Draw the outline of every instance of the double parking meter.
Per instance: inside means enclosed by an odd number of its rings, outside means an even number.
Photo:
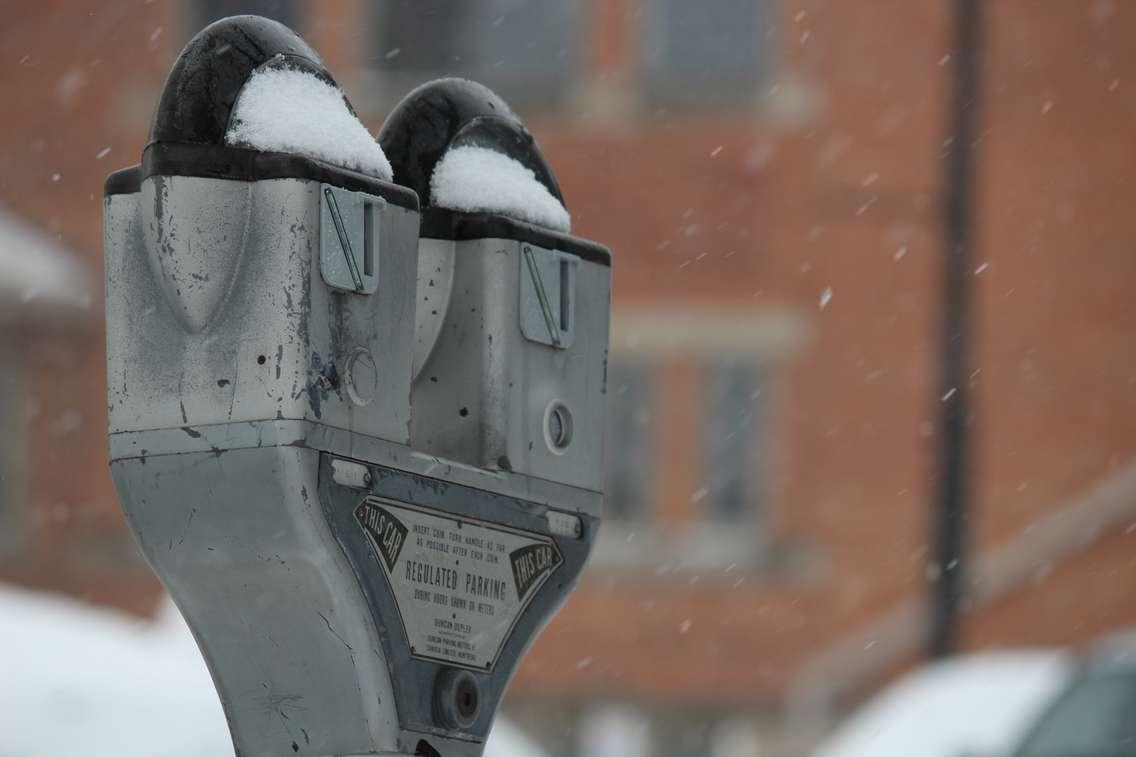
[[[432,171],[449,151],[468,144],[506,156],[558,201],[561,192],[530,134],[499,98],[470,81],[442,80],[413,91],[391,114],[378,139],[390,164],[353,159],[327,127],[354,113],[316,53],[288,28],[259,17],[235,17],[206,27],[181,53],[165,85],[140,164],[110,175],[104,190],[109,462],[123,509],[145,556],[183,613],[209,665],[239,755],[480,755],[506,685],[531,641],[573,589],[596,537],[602,502],[602,452],[610,289],[610,253],[600,245],[497,211],[491,185],[483,208],[446,209],[431,190]],[[233,128],[250,120],[251,82],[270,83],[268,98],[288,76],[295,83],[262,130]]]

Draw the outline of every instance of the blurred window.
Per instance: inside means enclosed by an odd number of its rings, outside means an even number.
[[[1054,704],[1042,718],[1022,749],[1017,753],[1019,757],[1113,757],[1136,754],[1136,673],[1103,675],[1087,678],[1076,684]]]
[[[228,16],[250,14],[265,16],[280,22],[298,31],[299,23],[298,3],[294,0],[193,0],[191,22],[188,36],[212,22]]]
[[[762,489],[761,444],[765,422],[765,398],[762,391],[762,371],[753,359],[725,358],[708,364],[705,371],[703,402],[704,436],[703,487],[695,494],[695,499],[702,503],[710,520],[731,523],[754,519],[759,509]]]
[[[26,455],[21,454],[28,446],[28,430],[23,420],[25,413],[23,405],[25,388],[20,369],[20,358],[15,345],[0,332],[0,363],[6,367],[0,377],[0,555],[19,551],[24,535],[21,529],[21,513],[17,505],[21,500],[21,484],[26,463]],[[0,331],[4,327],[0,321]]]
[[[399,85],[403,90],[434,77],[455,75],[473,79],[493,89],[511,104],[552,105],[559,103],[568,92],[578,70],[583,2],[578,0],[549,3],[520,0],[401,0],[374,5],[374,19],[378,40],[373,65],[383,77],[405,80]]]
[[[605,500],[605,516],[618,521],[634,521],[644,519],[650,498],[649,484],[653,472],[651,447],[653,414],[651,365],[645,360],[620,360],[612,359],[609,363],[607,415],[608,428],[605,444],[606,495]]]
[[[644,20],[642,50],[648,98],[654,103],[704,107],[717,105],[746,104],[755,101],[756,91],[766,75],[769,43],[767,32],[767,0],[704,0],[698,3],[687,0],[648,0]]]

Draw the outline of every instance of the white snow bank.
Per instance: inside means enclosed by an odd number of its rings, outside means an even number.
[[[349,109],[341,91],[307,72],[284,69],[270,69],[256,72],[247,80],[236,101],[225,138],[227,145],[303,155],[390,181],[392,176],[392,168],[380,145]]]
[[[19,305],[34,302],[55,306],[86,308],[91,304],[91,277],[76,254],[44,232],[0,205],[0,312],[6,304]]]
[[[535,176],[534,172],[512,158],[488,148],[472,146],[460,146],[448,150],[436,166],[431,181],[432,203],[439,207],[465,212],[482,212],[499,214],[566,233],[570,228],[570,216],[564,207]]]
[[[75,754],[91,757],[215,757],[234,754],[225,719],[206,666],[177,608],[167,600],[154,623],[141,621],[120,613],[59,596],[31,592],[0,584],[0,741],[0,757],[56,757]],[[488,741],[485,757],[546,757],[500,717]]]
[[[81,754],[92,757],[150,757],[159,753],[168,757],[203,757],[234,754],[223,713],[208,673],[184,624],[160,629],[114,612],[66,599],[0,587],[0,722],[0,754],[24,757],[55,757],[66,754]]]
[[[1047,649],[973,654],[920,668],[896,682],[860,709],[834,733],[812,757],[957,757],[964,754],[1004,754],[1014,747],[1035,718],[1069,680],[1074,666],[1065,654]]]

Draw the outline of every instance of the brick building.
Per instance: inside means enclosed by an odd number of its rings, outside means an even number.
[[[208,18],[238,6],[271,14],[296,27],[320,51],[373,131],[411,84],[444,73],[468,74],[499,90],[531,124],[564,189],[576,233],[609,243],[615,255],[608,520],[584,584],[535,645],[506,704],[558,754],[599,753],[600,742],[662,756],[775,754],[790,747],[790,725],[807,733],[923,652],[929,583],[942,571],[929,552],[936,471],[943,156],[950,147],[951,6],[947,0],[591,0],[553,4],[269,0],[261,3],[44,1],[7,7],[0,37],[4,128],[0,136],[0,202],[81,256],[98,281],[102,179],[110,170],[137,161],[164,73],[185,39]],[[987,2],[977,172],[971,392],[974,441],[965,646],[1074,643],[1136,620],[1131,593],[1136,568],[1136,351],[1132,350],[1136,176],[1136,9],[1121,1]],[[105,466],[103,356],[97,291],[91,308],[48,325],[16,302],[3,310],[2,340],[4,457],[13,473],[0,479],[0,576],[146,611],[159,592],[123,527]]]

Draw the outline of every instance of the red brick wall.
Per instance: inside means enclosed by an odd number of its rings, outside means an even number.
[[[983,506],[978,523],[981,544],[995,543],[1027,525],[1037,512],[1078,492],[1116,466],[1129,462],[1136,448],[1136,352],[1131,348],[1136,316],[1134,304],[1136,217],[1132,212],[1136,154],[1130,147],[1136,124],[1136,7],[1123,3],[1069,3],[1060,12],[1030,13],[1028,1],[993,4],[990,71],[984,99],[985,134],[980,146],[982,199],[978,263],[989,262],[989,269],[975,277],[978,375],[975,380],[980,458],[979,497]],[[1114,12],[1101,18],[1093,11],[1111,7]]]
[[[656,116],[629,107],[629,119],[534,115],[532,125],[560,179],[579,233],[609,243],[615,252],[615,304],[720,304],[787,309],[802,315],[812,336],[779,377],[772,436],[780,474],[770,502],[777,544],[806,556],[802,573],[729,576],[623,579],[595,571],[533,649],[515,691],[666,697],[711,702],[776,698],[807,657],[925,587],[936,444],[940,187],[949,77],[949,3],[945,0],[785,0],[778,9],[778,81],[813,103],[793,119],[778,118],[753,112]],[[1130,347],[1136,274],[1132,135],[1136,120],[1136,6],[1077,0],[1047,4],[1043,14],[1028,0],[990,2],[979,158],[978,231],[975,285],[975,540],[982,548],[995,547],[1133,455],[1136,440],[1136,353]],[[0,198],[76,247],[98,268],[102,179],[108,171],[138,160],[157,92],[185,34],[181,3],[54,1],[8,5],[0,35],[0,100],[6,103],[0,140]],[[1,568],[5,576],[56,586],[145,610],[156,586],[137,565],[116,571],[97,546],[124,535],[104,465],[102,340],[96,315],[91,328],[63,346],[64,355],[35,357],[44,417],[79,408],[82,427],[59,437],[44,422],[36,437],[35,499],[44,523],[62,502],[71,528],[47,527],[35,537],[35,559]],[[982,613],[967,627],[969,644],[1069,641],[1132,619],[1132,604],[1116,589],[1081,597],[1077,587],[1131,575],[1130,536],[1112,535],[1044,580]],[[694,472],[697,374],[680,361],[663,376],[669,410],[661,422],[657,512],[665,524],[690,521]],[[586,77],[635,93],[636,5],[591,2]],[[307,8],[308,36],[358,103],[359,65],[367,56],[361,1],[347,0]]]

